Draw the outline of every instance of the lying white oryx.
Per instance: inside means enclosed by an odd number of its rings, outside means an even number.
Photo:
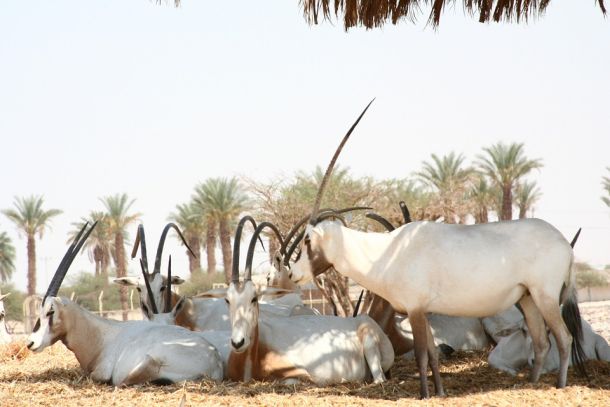
[[[6,297],[10,295],[10,293],[2,294],[0,291],[0,344],[5,344],[11,342],[12,338],[6,326],[5,319],[6,315],[3,301]]]
[[[532,340],[526,327],[524,326],[520,329],[513,332],[509,335],[500,338],[498,343],[490,353],[488,359],[488,363],[493,367],[506,372],[512,375],[516,375],[521,369],[528,365],[532,367],[534,358],[534,350]],[[600,335],[594,332],[588,321],[582,320],[583,344],[584,355],[587,360],[600,360],[610,362],[610,347],[605,339]],[[549,335],[550,345],[550,350],[542,368],[542,373],[553,372],[559,368],[559,354],[555,339]]]
[[[96,316],[67,299],[55,297],[72,261],[95,225],[82,237],[87,224],[83,228],[64,256],[50,284],[43,301],[38,320],[28,340],[28,348],[34,351],[40,351],[59,340],[74,353],[82,369],[96,381],[107,382],[116,385],[127,385],[146,382],[167,383],[206,377],[215,380],[221,380],[223,376],[223,365],[217,350],[206,340],[183,328],[175,326],[167,326],[141,321],[122,322],[109,320]]]
[[[536,357],[530,378],[534,382],[538,380],[549,349],[545,322],[557,340],[561,360],[557,383],[558,388],[566,385],[571,343],[578,366],[582,366],[581,327],[572,268],[573,252],[568,241],[551,225],[539,219],[530,219],[474,225],[455,225],[425,222],[414,222],[403,226],[390,233],[366,233],[349,229],[336,222],[326,221],[316,224],[317,214],[324,189],[340,150],[364,113],[366,108],[343,139],[334,155],[321,183],[312,212],[310,224],[306,227],[301,256],[291,268],[292,280],[303,284],[331,267],[389,301],[396,311],[408,314],[413,329],[416,358],[420,375],[420,397],[428,397],[427,364],[431,365],[437,395],[444,395],[432,333],[425,314],[431,312],[456,316],[481,317],[494,315],[519,302],[533,338]]]
[[[132,258],[136,256],[138,248],[140,248],[141,256],[142,278],[128,277],[118,278],[113,281],[117,284],[136,287],[140,295],[140,303],[144,318],[148,318],[149,315],[159,313],[155,308],[155,304],[165,304],[169,300],[173,308],[181,297],[177,294],[166,288],[172,285],[182,284],[184,280],[177,276],[172,276],[171,284],[167,285],[167,278],[160,273],[161,261],[165,238],[170,227],[174,228],[181,237],[182,235],[177,226],[171,223],[164,228],[157,250],[155,265],[152,273],[148,272],[145,237],[143,225],[139,225],[138,232],[132,253]],[[180,307],[180,311],[176,316],[176,324],[192,330],[200,331],[213,330],[230,330],[228,307],[223,299],[211,298],[204,293],[204,295],[184,299],[184,304]],[[296,314],[311,313],[306,307],[296,307],[282,304],[281,301],[271,301],[267,304],[261,304],[262,311],[266,314],[288,316]],[[236,233],[237,251],[239,251],[240,236]],[[234,260],[233,269],[240,267]],[[254,222],[250,217],[250,222]]]
[[[252,379],[263,380],[275,379],[282,380],[304,379],[320,385],[325,384],[359,381],[370,379],[377,383],[385,380],[384,372],[393,365],[394,353],[389,340],[375,322],[367,316],[359,316],[355,318],[345,318],[326,316],[259,317],[258,292],[251,280],[251,267],[256,239],[264,228],[270,228],[281,242],[282,238],[275,226],[265,222],[257,227],[249,246],[244,283],[239,283],[239,274],[233,274],[231,283],[226,294],[226,300],[229,305],[232,329],[231,340],[232,351],[229,359],[228,376],[234,380],[248,381]]]

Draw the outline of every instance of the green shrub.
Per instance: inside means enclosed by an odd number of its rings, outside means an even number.
[[[577,287],[580,288],[591,287],[604,286],[609,285],[606,276],[602,273],[592,268],[582,268],[578,269],[577,267],[576,274],[576,279]]]
[[[0,291],[5,294],[10,292],[12,294],[4,299],[4,306],[7,320],[22,321],[23,319],[23,314],[22,305],[25,298],[26,294],[16,289],[12,283],[8,283],[0,285]]]
[[[225,277],[223,272],[218,272],[211,274],[201,272],[193,273],[187,281],[181,285],[179,291],[181,295],[190,296],[212,289],[213,284],[220,283],[225,283]]]
[[[91,311],[98,311],[99,307],[98,298],[102,290],[104,291],[103,300],[103,304],[104,310],[116,310],[121,309],[119,294],[119,286],[113,284],[109,284],[106,278],[102,276],[96,276],[87,272],[83,272],[71,276],[62,284],[62,288],[59,291],[59,296],[70,298],[74,292],[74,301]],[[134,302],[138,299],[134,298]]]

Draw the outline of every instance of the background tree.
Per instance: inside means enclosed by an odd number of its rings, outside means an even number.
[[[436,154],[431,154],[432,162],[423,161],[423,169],[416,174],[424,183],[436,192],[436,196],[430,202],[430,206],[429,210],[437,212],[439,216],[443,216],[446,223],[452,223],[459,222],[464,219],[471,209],[469,201],[465,199],[467,191],[470,187],[473,173],[472,169],[464,166],[465,157],[462,154],[456,155],[454,151],[449,154],[439,158]]]
[[[187,249],[186,251],[189,261],[189,269],[191,273],[197,272],[201,271],[201,257],[202,237],[206,230],[205,216],[198,208],[197,203],[191,202],[184,204],[180,204],[176,206],[176,211],[170,214],[168,220],[176,223],[180,228],[187,242],[196,256],[193,256]]]
[[[536,184],[536,182],[526,182],[521,183],[517,184],[515,191],[515,203],[519,210],[519,219],[524,219],[527,217],[527,213],[532,211],[534,206],[539,200],[542,195],[540,189]]]
[[[36,292],[36,235],[42,238],[45,231],[49,226],[50,220],[63,212],[61,210],[55,209],[45,210],[42,208],[44,201],[42,196],[31,196],[23,198],[16,197],[14,201],[14,209],[6,209],[1,212],[12,221],[20,232],[24,234],[27,240],[28,272],[28,280],[27,289],[28,295],[34,295]]]
[[[223,265],[227,283],[231,277],[232,257],[231,236],[239,214],[246,209],[248,202],[247,196],[236,178],[211,178],[197,186],[193,200],[207,221],[208,232],[206,240],[207,250],[209,256],[211,250],[209,246],[212,242],[210,230],[218,224],[218,234],[220,238],[221,249],[223,257]],[[215,248],[215,238],[213,246]]]
[[[125,252],[125,245],[127,233],[127,227],[136,221],[142,215],[139,213],[130,214],[131,207],[135,201],[129,199],[127,194],[117,194],[100,198],[106,209],[106,214],[105,218],[107,221],[108,231],[114,238],[114,260],[116,267],[116,273],[117,277],[125,277],[127,268]],[[123,311],[123,320],[127,320],[128,316],[127,286],[120,286],[120,298]]]
[[[15,269],[14,265],[15,257],[15,250],[9,237],[6,232],[0,232],[0,281],[4,283],[10,280]]]
[[[469,196],[472,201],[474,212],[473,216],[476,224],[489,223],[489,212],[494,206],[495,191],[490,187],[485,178],[479,174],[470,190]]]
[[[605,196],[601,197],[602,201],[609,207],[610,207],[610,178],[609,176],[605,176],[603,177],[602,178],[602,184],[604,191],[605,192],[607,196]],[[606,167],[607,171],[610,172],[610,167]]]
[[[88,250],[89,258],[95,263],[95,276],[104,276],[107,281],[108,275],[108,270],[111,260],[114,255],[115,240],[113,235],[110,230],[109,222],[106,213],[99,211],[92,211],[88,217],[83,217],[80,222],[71,224],[75,227],[69,234],[69,242],[72,242],[82,228],[84,223],[87,222],[91,225],[97,221],[97,225],[88,238],[83,247]]]
[[[485,154],[478,155],[478,164],[482,172],[485,173],[502,192],[502,207],[499,216],[500,220],[512,220],[512,208],[513,202],[512,193],[518,181],[535,169],[543,167],[541,159],[529,159],[524,155],[524,143],[512,143],[508,145],[500,142],[484,149]]]

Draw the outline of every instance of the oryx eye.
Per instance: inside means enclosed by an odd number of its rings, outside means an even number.
[[[51,309],[48,313],[47,311],[46,317],[49,317],[53,315],[54,313],[53,309],[52,311]]]
[[[226,298],[225,297],[225,301],[227,305],[230,305],[230,303],[228,299]]]
[[[138,292],[141,292],[141,288],[139,287],[136,288]]]
[[[257,297],[254,297],[251,302],[253,304],[257,302],[258,301]]]
[[[164,291],[166,287],[164,286],[162,286],[160,290],[162,293]]]

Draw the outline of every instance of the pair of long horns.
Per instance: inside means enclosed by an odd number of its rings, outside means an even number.
[[[244,226],[245,226],[246,222],[250,222],[256,231],[257,225],[254,219],[251,216],[247,215],[240,219],[236,231],[234,241],[233,251],[232,266],[232,277],[231,281],[235,283],[239,282],[239,272],[240,254],[241,238]],[[264,249],[263,241],[260,236],[257,236],[259,240]]]
[[[376,221],[385,227],[390,232],[396,229],[395,228],[390,221],[378,214],[370,212],[365,215],[368,218]],[[405,202],[400,200],[399,204],[404,220],[404,224],[407,224],[411,222],[410,214]]]
[[[68,270],[74,259],[82,247],[89,236],[96,226],[98,222],[96,221],[87,231],[88,223],[87,221],[69,247],[61,261],[50,283],[43,300],[43,305],[47,297],[56,296]]]
[[[157,248],[154,266],[152,274],[160,273],[161,263],[165,240],[170,229],[174,228],[181,240],[193,257],[197,257],[185,239],[181,231],[176,224],[170,222],[163,229]],[[144,270],[146,274],[149,274],[148,261],[144,228],[142,224],[139,224],[137,233],[131,255],[132,260],[137,254],[139,248],[141,251],[141,256]]]
[[[147,292],[150,302],[151,307],[154,314],[159,314],[158,309],[154,299],[152,290],[145,268],[143,259],[141,257],[140,263]],[[168,270],[166,292],[165,305],[164,312],[171,312],[171,283],[172,279],[171,270],[171,254],[169,257]]]

